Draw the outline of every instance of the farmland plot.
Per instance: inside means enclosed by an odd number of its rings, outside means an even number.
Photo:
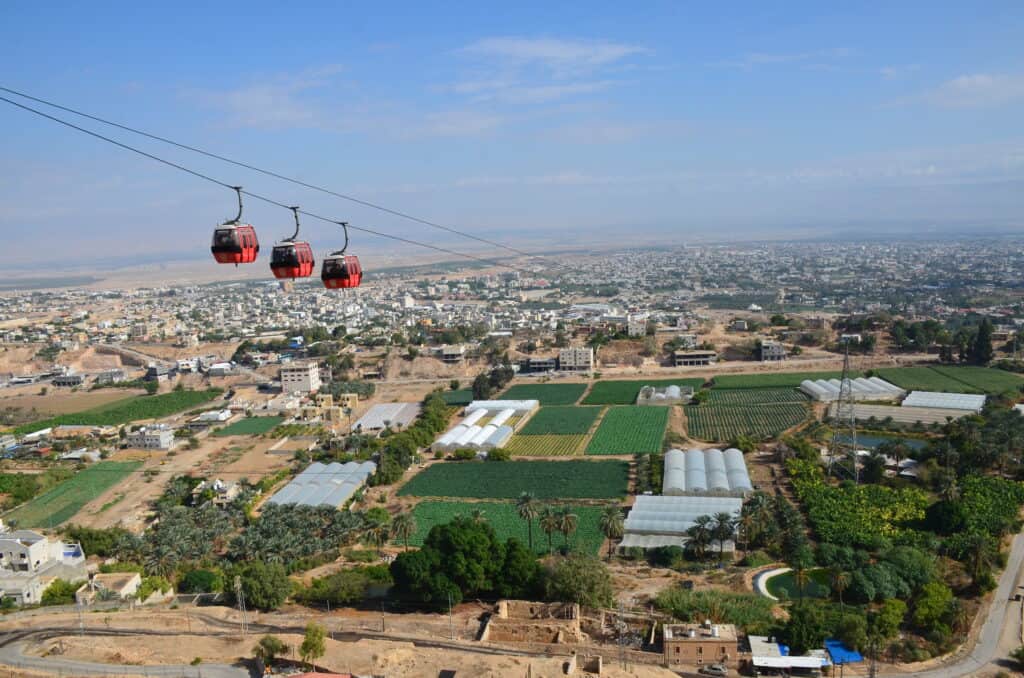
[[[657,407],[623,406],[611,408],[605,415],[585,451],[586,455],[601,455],[647,453],[660,452],[668,419],[669,411],[667,407]]]
[[[774,437],[786,430],[801,423],[807,418],[808,410],[803,403],[780,403],[778,404],[764,404],[753,407],[731,406],[704,404],[686,408],[689,436],[696,439],[712,442],[730,442],[740,434],[757,438]]]
[[[519,431],[519,435],[582,435],[587,433],[600,413],[600,407],[550,406],[543,407],[533,415],[523,428]]]
[[[662,387],[670,385],[689,386],[696,390],[702,387],[704,380],[700,378],[680,378],[676,379],[635,380],[615,381],[596,381],[587,395],[582,402],[583,405],[625,405],[634,404],[641,388],[645,386],[653,386]]]
[[[215,432],[214,436],[222,436],[245,435],[256,436],[269,432],[284,421],[284,417],[276,416],[265,416],[255,417],[245,418],[237,421]]]
[[[409,540],[410,545],[420,546],[433,526],[449,522],[457,516],[471,517],[476,510],[482,512],[482,516],[494,529],[498,538],[503,541],[514,537],[525,545],[528,543],[528,528],[526,522],[517,515],[514,504],[506,502],[458,502],[424,501],[416,505],[412,512],[416,525],[416,532]],[[597,555],[604,538],[599,525],[602,508],[594,506],[573,506],[571,511],[578,516],[577,531],[568,539],[571,549]],[[548,537],[540,528],[538,521],[533,520],[533,532],[534,552],[548,553]],[[566,541],[560,532],[551,534],[551,542],[555,550]]]
[[[540,499],[601,499],[623,497],[627,492],[629,466],[627,462],[612,460],[598,461],[577,460],[571,461],[446,462],[432,465],[412,478],[399,492],[399,496],[444,497],[461,497],[483,499],[514,499],[524,492],[530,492]]]
[[[519,384],[511,386],[501,397],[502,399],[523,400],[536,399],[544,406],[551,405],[571,405],[577,402],[586,389],[587,383],[566,383],[564,384]]]
[[[21,527],[55,527],[73,517],[83,506],[126,477],[141,466],[141,462],[121,462],[103,461],[84,470],[33,499],[23,506],[6,515],[4,520],[15,521]]]
[[[1024,385],[1024,378],[1017,374],[1002,370],[982,367],[962,366],[938,366],[931,368],[936,372],[954,379],[982,392],[989,393],[999,393],[1009,390],[1015,390]]]
[[[707,405],[743,406],[779,403],[805,402],[810,399],[799,390],[792,388],[759,388],[755,389],[712,389],[708,391]]]
[[[14,431],[16,435],[23,435],[49,427],[78,424],[95,426],[104,425],[114,426],[140,420],[160,418],[195,407],[217,397],[223,392],[219,388],[199,391],[186,390],[157,395],[138,396],[130,399],[117,401],[111,404],[73,414],[64,415],[16,427]]]
[[[524,456],[571,456],[579,454],[587,435],[517,435],[512,437],[503,448],[513,455]]]
[[[442,392],[441,396],[447,405],[456,406],[464,406],[470,404],[473,399],[473,392],[469,389],[461,389],[459,390],[451,390]]]
[[[883,368],[876,370],[877,375],[881,378],[908,391],[916,390],[967,393],[978,393],[982,390],[971,386],[966,383],[927,366],[918,366],[914,367],[892,368]]]

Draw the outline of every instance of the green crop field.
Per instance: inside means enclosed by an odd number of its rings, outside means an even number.
[[[588,386],[584,383],[561,383],[559,384],[520,384],[511,386],[500,398],[506,399],[521,400],[534,399],[539,401],[541,405],[571,405],[576,403]]]
[[[938,366],[931,368],[936,372],[954,379],[972,388],[988,393],[999,393],[1010,390],[1018,390],[1024,383],[1024,379],[1020,375],[1003,370],[982,367],[962,366]]]
[[[809,400],[808,396],[795,388],[755,388],[751,389],[709,389],[706,404],[712,405],[741,406],[782,403],[803,403]]]
[[[917,390],[968,393],[980,393],[981,389],[976,388],[932,368],[925,366],[893,368],[883,368],[875,370],[877,376],[908,391]]]
[[[73,517],[83,506],[126,477],[141,466],[141,462],[120,462],[102,461],[82,471],[33,499],[28,503],[4,516],[5,521],[14,522],[21,528],[39,527],[48,528],[57,526]]]
[[[668,419],[668,407],[647,406],[621,406],[610,408],[606,413],[585,451],[586,455],[601,455],[647,453],[660,452]]]
[[[140,420],[160,418],[195,407],[216,398],[223,392],[219,389],[210,389],[200,391],[184,390],[158,395],[145,395],[120,401],[78,413],[62,415],[20,426],[14,429],[15,435],[23,435],[46,428],[62,425],[109,425],[114,426]]]
[[[619,381],[596,381],[582,403],[584,405],[620,405],[635,404],[637,396],[641,388],[645,386],[653,386],[662,387],[670,385],[689,386],[696,390],[702,387],[704,380],[700,378],[678,378],[676,379],[633,380]]]
[[[504,447],[510,454],[520,456],[573,456],[581,453],[581,449],[586,439],[586,435],[531,435],[525,436],[516,434],[512,437]]]
[[[482,511],[482,516],[494,529],[499,539],[504,540],[514,537],[524,544],[528,544],[528,528],[526,522],[517,515],[514,504],[506,502],[457,502],[423,501],[415,506],[412,513],[416,524],[416,533],[409,540],[410,545],[421,546],[432,526],[449,522],[457,516],[471,517],[475,511]],[[599,551],[604,538],[599,523],[602,508],[594,506],[573,506],[571,511],[578,516],[577,530],[569,539],[570,546],[577,550],[596,555]],[[533,526],[534,551],[545,554],[548,550],[548,537],[540,528],[539,524],[535,519]],[[557,549],[565,542],[562,533],[556,532],[551,535],[552,546]]]
[[[784,388],[798,388],[803,380],[829,379],[841,377],[841,371],[817,371],[819,372],[767,373],[723,375],[715,376],[713,388],[718,389]],[[861,372],[857,371],[852,373],[853,378],[861,376]]]
[[[538,410],[518,433],[525,436],[540,435],[582,435],[588,433],[592,425],[600,413],[601,407],[549,406]]]
[[[469,389],[459,389],[461,390],[447,391],[444,392],[440,395],[446,404],[454,406],[464,406],[470,404],[473,399],[473,392]]]
[[[704,404],[685,408],[688,421],[687,427],[689,436],[696,439],[712,442],[730,442],[740,434],[757,438],[774,437],[786,430],[803,422],[808,417],[808,408],[802,403],[790,403],[762,404],[751,407],[723,405]]]
[[[629,466],[627,462],[613,460],[605,461],[573,460],[569,461],[447,462],[432,465],[415,476],[399,490],[399,496],[458,497],[486,499],[513,499],[526,490],[541,499],[599,499],[623,497],[627,492]]]
[[[219,436],[249,435],[254,436],[261,435],[273,429],[284,421],[284,417],[276,416],[255,416],[241,419],[215,432],[214,435]]]

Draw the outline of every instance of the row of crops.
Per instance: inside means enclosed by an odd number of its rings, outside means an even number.
[[[557,384],[519,384],[511,387],[500,397],[504,399],[521,400],[538,400],[542,406],[555,405],[571,405],[576,403],[583,394],[587,387],[587,383],[561,383]]]
[[[579,455],[587,439],[587,435],[514,435],[503,448],[511,454],[518,456],[535,456],[540,457],[563,456]]]
[[[758,389],[713,389],[707,392],[706,404],[711,405],[740,406],[749,406],[765,404],[786,403],[803,403],[809,400],[808,396],[794,388],[760,388]]]
[[[661,452],[669,411],[667,407],[651,406],[647,407],[631,406],[610,407],[607,411],[585,450],[586,455],[613,455]]]
[[[416,531],[409,541],[410,545],[420,546],[433,526],[446,523],[459,516],[487,521],[494,529],[499,540],[505,540],[513,537],[527,545],[529,537],[529,528],[526,521],[519,517],[514,504],[506,502],[460,502],[424,501],[416,505],[412,513],[416,526]],[[549,535],[544,532],[538,520],[534,519],[532,527],[534,550],[538,553],[547,553],[550,544],[553,549],[557,549],[567,542],[571,549],[592,554],[598,554],[604,538],[600,528],[601,507],[591,506],[573,506],[571,510],[577,517],[576,529],[568,535],[555,531]]]
[[[53,528],[72,518],[88,503],[141,467],[141,462],[123,462],[103,461],[81,471],[3,517],[6,521],[15,523],[24,528],[36,527]]]
[[[586,435],[601,412],[601,407],[551,406],[542,408],[534,414],[523,428],[519,431],[520,435],[528,436],[557,434],[562,435]]]
[[[1016,374],[1000,370],[981,367],[933,366],[919,366],[900,368],[884,368],[876,370],[878,376],[906,390],[915,390],[972,393],[996,393],[1019,388],[1024,382],[1024,378]]]
[[[702,387],[704,383],[704,378],[678,378],[674,379],[648,380],[596,381],[582,402],[583,405],[621,405],[634,404],[641,388],[645,386],[665,387],[670,385],[689,386],[696,390]]]
[[[693,438],[711,442],[729,442],[741,435],[757,438],[774,437],[806,420],[810,411],[804,403],[788,403],[762,404],[755,407],[704,404],[686,408],[688,435]]]
[[[571,460],[565,461],[454,462],[449,462],[432,465],[418,474],[402,487],[398,494],[402,496],[435,497],[455,497],[485,499],[514,499],[524,492],[529,492],[540,499],[607,499],[623,497],[627,492],[629,467],[628,462],[615,460]]]

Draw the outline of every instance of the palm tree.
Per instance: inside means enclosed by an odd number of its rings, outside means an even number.
[[[531,493],[524,491],[519,496],[516,502],[516,510],[519,517],[526,521],[528,529],[528,542],[530,550],[533,551],[532,534],[532,527],[534,519],[536,518],[539,510],[539,506],[536,497]]]
[[[715,540],[719,542],[719,560],[724,560],[724,543],[734,537],[736,529],[736,521],[733,515],[727,512],[718,512],[712,519],[712,523],[711,530]]]
[[[381,557],[381,552],[384,545],[388,540],[391,531],[388,523],[381,521],[370,522],[364,534],[364,540],[370,545],[375,546],[378,557]]]
[[[712,529],[713,518],[708,515],[703,515],[696,518],[693,525],[687,529],[688,544],[695,552],[697,558],[702,560],[705,556],[706,549],[713,542]]]
[[[541,510],[539,514],[539,523],[540,527],[547,535],[549,546],[549,553],[553,551],[552,534],[559,529],[559,519],[557,511],[551,505],[545,505]]]
[[[798,588],[799,599],[803,600],[805,589],[810,580],[810,576],[809,572],[803,563],[799,562],[794,569],[794,581]]]
[[[486,511],[482,509],[478,508],[474,508],[471,512],[470,517],[473,522],[478,524],[483,523],[487,520],[485,516]]]
[[[574,534],[578,525],[578,516],[572,512],[568,506],[560,508],[557,512],[558,522],[558,530],[563,533],[565,545],[568,549],[570,535]]]
[[[608,505],[602,512],[600,516],[599,523],[601,529],[604,535],[609,541],[608,548],[608,559],[610,560],[613,548],[612,540],[617,539],[622,537],[624,533],[624,522],[620,508],[614,505]]]
[[[831,587],[838,595],[839,601],[842,609],[844,609],[843,593],[849,586],[851,579],[850,573],[837,568],[832,570],[831,575]]]
[[[393,520],[391,527],[391,533],[392,537],[403,541],[406,551],[408,551],[409,545],[409,539],[416,531],[416,523],[412,513],[404,512],[397,515]]]

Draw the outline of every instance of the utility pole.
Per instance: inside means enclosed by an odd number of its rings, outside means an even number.
[[[449,589],[448,594],[448,608],[449,616],[450,638],[452,640],[454,640],[454,631],[452,613],[452,606],[451,593]]]
[[[852,465],[851,470],[855,483],[859,483],[859,465],[857,455],[857,439],[855,401],[853,397],[849,350],[849,340],[844,340],[844,360],[840,383],[840,392],[834,406],[834,424],[833,433],[829,448],[828,474],[832,475],[837,457],[849,456]],[[848,440],[843,440],[844,435]]]
[[[247,630],[247,625],[245,605],[244,595],[244,591],[242,587],[240,576],[236,575],[234,582],[234,589],[238,600],[242,618],[241,625],[242,634],[244,640]]]

